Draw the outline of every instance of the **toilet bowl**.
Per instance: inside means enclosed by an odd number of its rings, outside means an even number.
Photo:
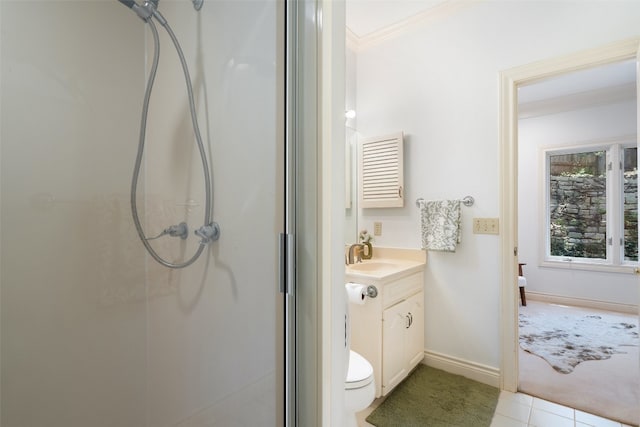
[[[347,376],[345,382],[345,414],[344,427],[357,427],[356,412],[362,411],[372,403],[375,397],[375,387],[373,369],[370,363],[363,357],[355,351],[350,350]]]

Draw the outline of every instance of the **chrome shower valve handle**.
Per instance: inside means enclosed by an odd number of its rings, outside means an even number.
[[[183,240],[187,239],[189,232],[187,224],[185,222],[181,222],[181,223],[177,225],[173,225],[168,228],[167,227],[167,232],[170,236],[175,237],[179,237]]]
[[[202,226],[193,232],[198,236],[201,237],[201,245],[204,245],[213,241],[218,241],[220,234],[220,226],[215,222],[210,223],[210,224]]]
[[[162,231],[161,233],[154,237],[150,237],[143,239],[146,241],[155,240],[167,235],[174,237],[179,237],[183,240],[187,239],[189,234],[188,226],[184,221],[179,224],[170,226]]]

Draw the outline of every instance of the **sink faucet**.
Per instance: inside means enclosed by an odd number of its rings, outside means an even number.
[[[347,260],[347,264],[353,264],[356,262],[362,262],[362,258],[361,255],[364,248],[363,244],[356,243],[351,245],[348,251]],[[354,254],[356,258],[355,262],[354,260]]]

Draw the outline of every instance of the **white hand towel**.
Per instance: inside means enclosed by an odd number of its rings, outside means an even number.
[[[443,200],[441,201],[428,201],[422,206],[421,213],[421,220],[422,242],[423,249],[434,251],[455,252],[456,246],[461,240],[460,225],[461,221],[460,200]]]

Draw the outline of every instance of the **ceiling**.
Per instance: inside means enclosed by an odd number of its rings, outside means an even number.
[[[527,103],[535,103],[546,99],[567,97],[588,92],[594,93],[590,99],[601,98],[608,88],[617,88],[617,95],[604,95],[610,98],[624,96],[623,91],[630,92],[632,88],[635,97],[636,67],[635,61],[625,61],[559,76],[520,88],[518,95],[520,104]],[[436,12],[438,8],[447,7],[446,3],[454,3],[458,0],[346,0],[346,26],[358,38],[364,38],[392,25],[402,23],[417,15],[422,15]]]
[[[634,60],[627,60],[629,61],[618,62],[565,74],[549,79],[525,86],[519,88],[518,96],[520,102],[532,102],[556,96],[563,96],[588,91],[598,90],[610,87],[636,82],[636,64]]]
[[[572,110],[600,105],[631,101],[636,99],[636,60],[628,60],[577,71],[560,75],[518,88],[518,97],[520,118],[534,117],[540,115]]]

